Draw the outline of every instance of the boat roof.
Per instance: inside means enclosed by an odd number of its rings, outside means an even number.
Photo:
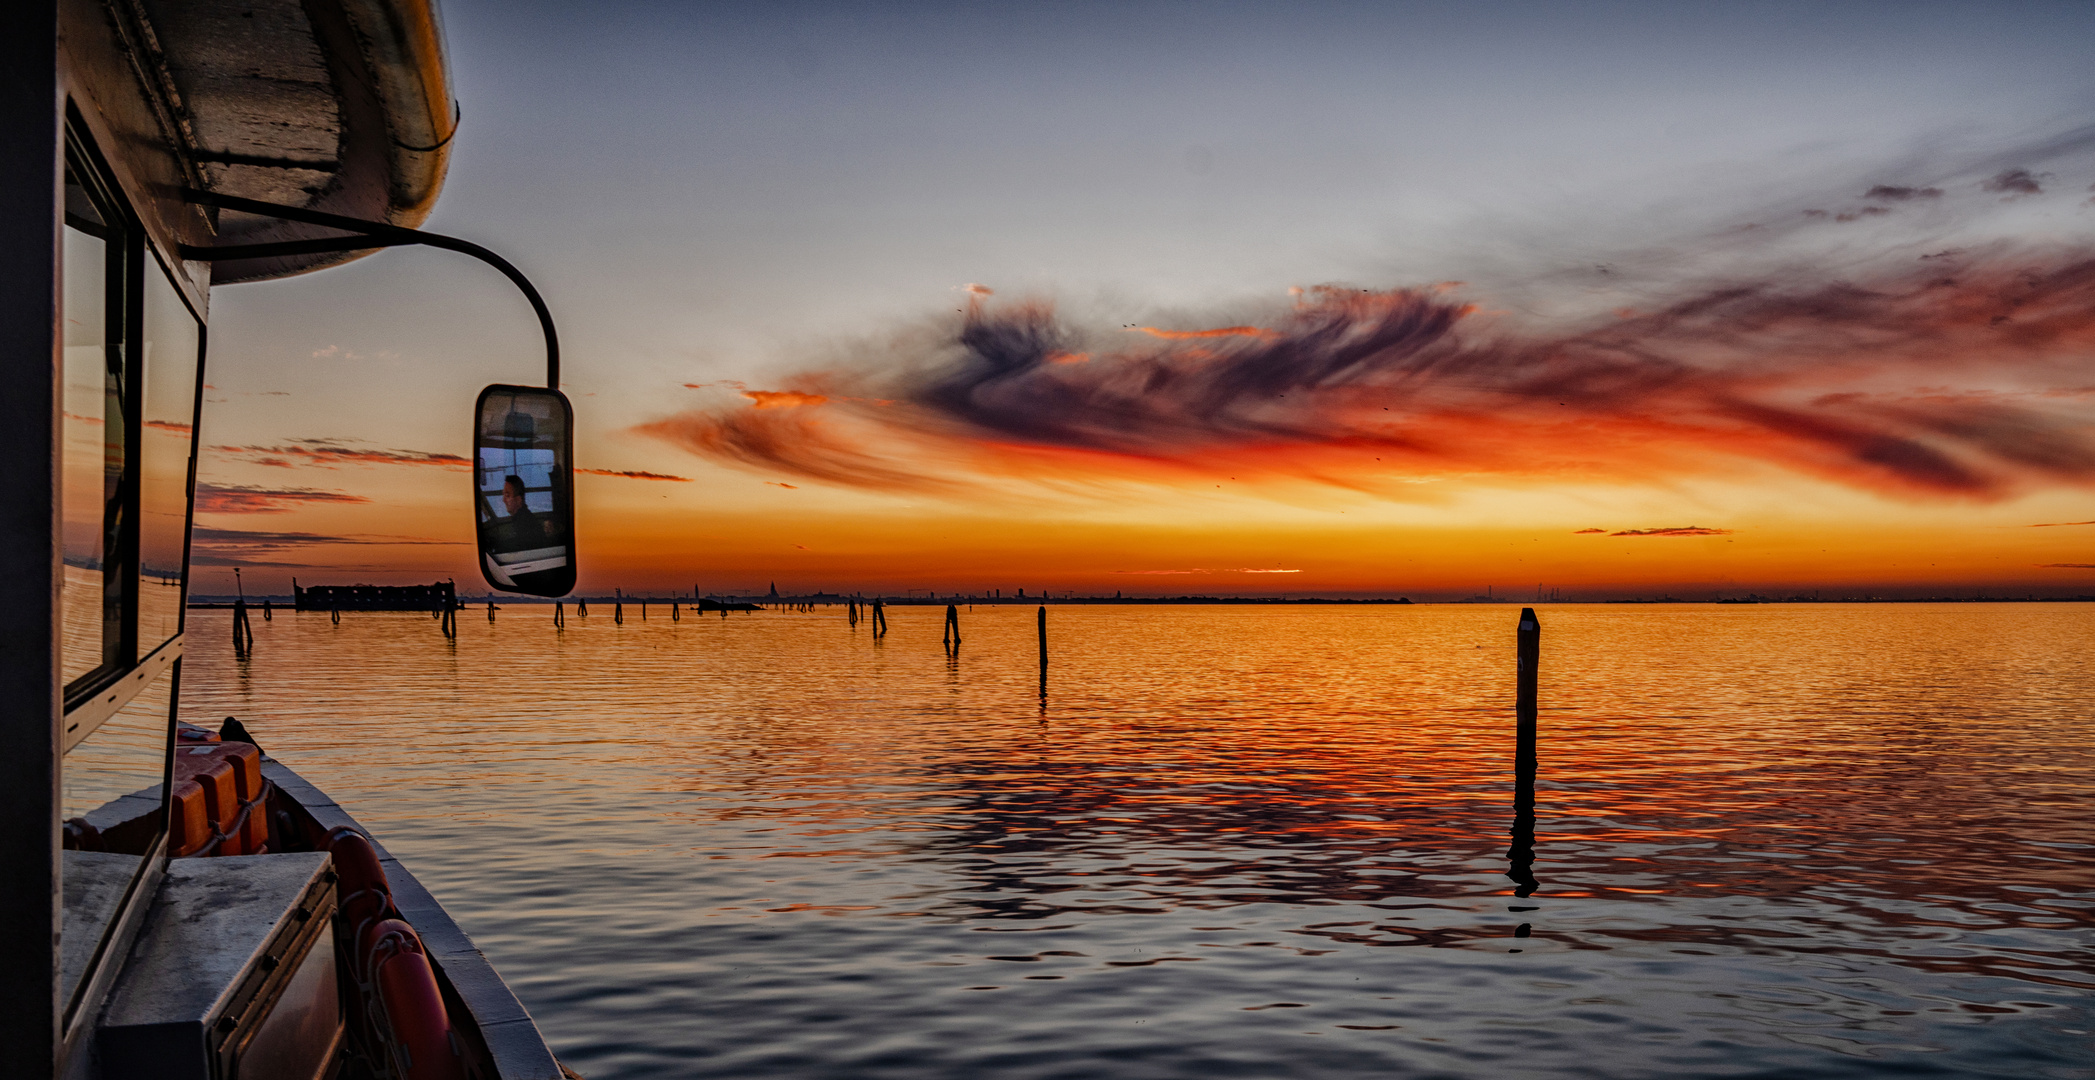
[[[101,3],[101,32],[110,34],[157,116],[136,124],[111,116],[112,125],[137,134],[156,129],[178,175],[155,177],[162,193],[172,182],[184,187],[412,228],[426,220],[442,187],[458,116],[436,0],[116,0]],[[174,229],[209,246],[244,245],[339,235],[332,230],[239,212],[183,207],[200,217]],[[215,262],[209,276],[214,284],[281,278],[349,261],[363,253],[331,252]]]

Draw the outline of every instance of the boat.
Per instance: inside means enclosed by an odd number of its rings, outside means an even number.
[[[558,392],[558,343],[547,307],[520,272],[485,247],[419,230],[440,194],[459,117],[436,0],[248,0],[235,4],[140,0],[29,0],[2,34],[0,257],[6,259],[0,335],[9,393],[0,398],[0,452],[10,464],[9,496],[0,512],[0,722],[9,748],[1,790],[0,1055],[9,1076],[77,1080],[158,1077],[222,1080],[558,1080],[570,1076],[499,973],[433,895],[359,821],[233,718],[208,726],[183,720],[181,682],[191,575],[190,547],[213,290],[319,271],[401,244],[423,244],[473,257],[505,274],[531,300],[547,339],[547,387],[490,387],[476,404],[476,514],[485,573],[497,588],[557,597],[573,587],[570,408]],[[330,607],[390,600],[346,591]],[[452,598],[448,582],[413,600]]]

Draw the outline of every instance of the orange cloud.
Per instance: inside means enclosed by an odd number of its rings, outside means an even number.
[[[1608,534],[1618,537],[1649,536],[1711,536],[1730,535],[1734,530],[1689,526],[1681,527],[1623,530]]]
[[[269,446],[213,446],[212,450],[230,455],[255,457],[258,464],[282,464],[287,458],[327,467],[334,467],[344,464],[381,464],[427,466],[461,469],[470,467],[470,459],[460,455],[395,449],[373,449],[349,445],[337,440],[321,439],[294,439],[289,445]]]
[[[230,485],[199,481],[196,486],[196,511],[204,513],[239,514],[269,514],[289,512],[302,506],[323,503],[369,503],[369,498],[345,493],[304,488],[270,488],[247,485]]]
[[[1133,326],[1128,329],[1163,339],[1172,340],[1236,337],[1269,337],[1276,336],[1275,332],[1253,326],[1245,325],[1203,330],[1175,331],[1146,326]]]
[[[1433,290],[1312,289],[1265,328],[1144,332],[1157,341],[1121,350],[1085,349],[1098,333],[1062,321],[1046,303],[990,306],[975,294],[957,331],[927,337],[884,366],[810,371],[797,380],[832,393],[744,392],[754,402],[782,393],[772,411],[695,409],[639,428],[696,453],[766,471],[889,490],[960,489],[981,475],[1124,478],[1285,473],[1364,490],[1391,491],[1403,480],[1449,476],[1643,483],[1770,464],[1856,488],[1917,499],[1997,500],[2034,489],[2095,484],[2095,429],[2084,359],[2095,351],[2095,256],[1960,256],[1866,281],[1742,281],[1551,335],[1470,325],[1477,308]],[[787,407],[819,400],[831,406],[817,424]]]
[[[826,396],[792,391],[777,391],[743,390],[741,396],[753,402],[753,407],[759,409],[776,409],[823,405],[829,400]]]

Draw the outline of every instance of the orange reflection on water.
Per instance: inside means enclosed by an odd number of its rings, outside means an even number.
[[[512,605],[446,644],[426,615],[282,616],[260,629],[253,662],[222,656],[223,612],[196,613],[184,690],[193,719],[239,714],[269,749],[350,806],[451,905],[559,1039],[688,1070],[702,1048],[710,1075],[763,1074],[753,1044],[795,1047],[802,1076],[871,1067],[848,1046],[807,1042],[809,1017],[830,1015],[866,1040],[908,1038],[925,1074],[978,1075],[1025,1035],[1087,1048],[1224,1048],[1255,1071],[1270,1049],[1244,1011],[1288,1002],[1286,1023],[1348,1040],[1375,1068],[1421,1068],[1429,1017],[1471,1040],[1603,996],[1622,1023],[1655,1024],[1712,1054],[1837,1075],[1757,1010],[1761,985],[1813,996],[1801,1012],[1865,1042],[1933,1045],[1959,1070],[2000,1048],[1940,1017],[2086,1015],[2095,957],[2082,932],[2095,901],[2095,736],[2086,719],[2095,611],[2090,605],[1545,606],[1532,896],[1515,895],[1513,843],[1512,607],[1052,608],[1047,702],[1039,699],[1032,606],[964,608],[958,657],[939,647],[940,608],[892,608],[885,640],[846,625],[843,609],[625,621],[598,610],[556,632],[544,607]],[[944,995],[1016,989],[1000,972],[1024,962],[1034,998],[942,1027]],[[1168,997],[1173,1034],[1107,1035],[1083,1001],[1159,1018],[1150,990]],[[1608,1039],[1567,1036],[1534,1052],[1571,1072]],[[691,1026],[686,986],[706,987],[708,1025]],[[1394,983],[1387,946],[1417,946]]]

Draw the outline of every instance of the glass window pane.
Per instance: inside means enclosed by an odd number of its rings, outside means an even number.
[[[166,670],[64,757],[61,775],[62,875],[65,891],[61,944],[62,1000],[71,996],[125,889],[141,864],[143,854],[163,830],[165,811],[160,792],[168,752],[172,675]]]
[[[184,546],[188,509],[188,480],[199,354],[198,325],[176,289],[156,265],[147,265],[144,293],[143,374],[143,417],[138,447],[141,490],[138,652],[144,656],[181,630],[184,594]]]
[[[110,412],[109,375],[111,344],[108,339],[108,280],[111,260],[108,241],[86,230],[100,226],[99,218],[75,213],[70,196],[66,227],[63,231],[63,379],[62,526],[64,573],[61,593],[64,621],[61,668],[66,684],[104,665],[107,630],[103,573],[109,549],[108,502],[116,487],[110,478],[112,456],[120,480],[123,427],[121,409]],[[83,205],[87,214],[94,214],[92,204]]]

